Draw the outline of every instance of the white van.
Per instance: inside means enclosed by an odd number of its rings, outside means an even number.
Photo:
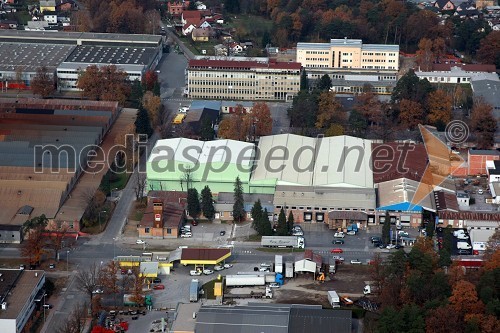
[[[465,242],[459,242],[461,241],[457,242],[457,249],[465,249],[467,250],[472,248],[473,247],[469,244]]]

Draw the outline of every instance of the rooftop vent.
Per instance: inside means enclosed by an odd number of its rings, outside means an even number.
[[[7,303],[5,302],[4,301],[1,305],[2,310],[7,310]]]

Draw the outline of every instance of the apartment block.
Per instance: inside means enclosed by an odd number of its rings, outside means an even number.
[[[258,61],[214,60],[194,59],[189,61],[187,72],[187,81],[188,97],[198,99],[253,100],[292,100],[300,89],[301,64],[294,62]]]
[[[355,69],[378,70],[399,70],[399,45],[375,44],[363,44],[361,39],[344,39],[331,39],[329,43],[298,43],[296,61],[302,65],[306,69],[312,68],[333,69]]]

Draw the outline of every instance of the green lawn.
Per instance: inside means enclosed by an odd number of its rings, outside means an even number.
[[[271,31],[273,23],[273,21],[260,16],[245,15],[241,15],[236,17],[237,18],[232,17],[228,23],[228,26],[237,29],[243,29],[248,35],[249,40],[257,35],[261,35],[265,31]]]

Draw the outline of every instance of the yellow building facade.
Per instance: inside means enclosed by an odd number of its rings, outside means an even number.
[[[300,63],[304,68],[325,69],[354,69],[377,70],[399,70],[399,45],[375,44],[363,44],[361,39],[344,39],[331,39],[329,43],[297,43],[297,49],[296,62]]]

